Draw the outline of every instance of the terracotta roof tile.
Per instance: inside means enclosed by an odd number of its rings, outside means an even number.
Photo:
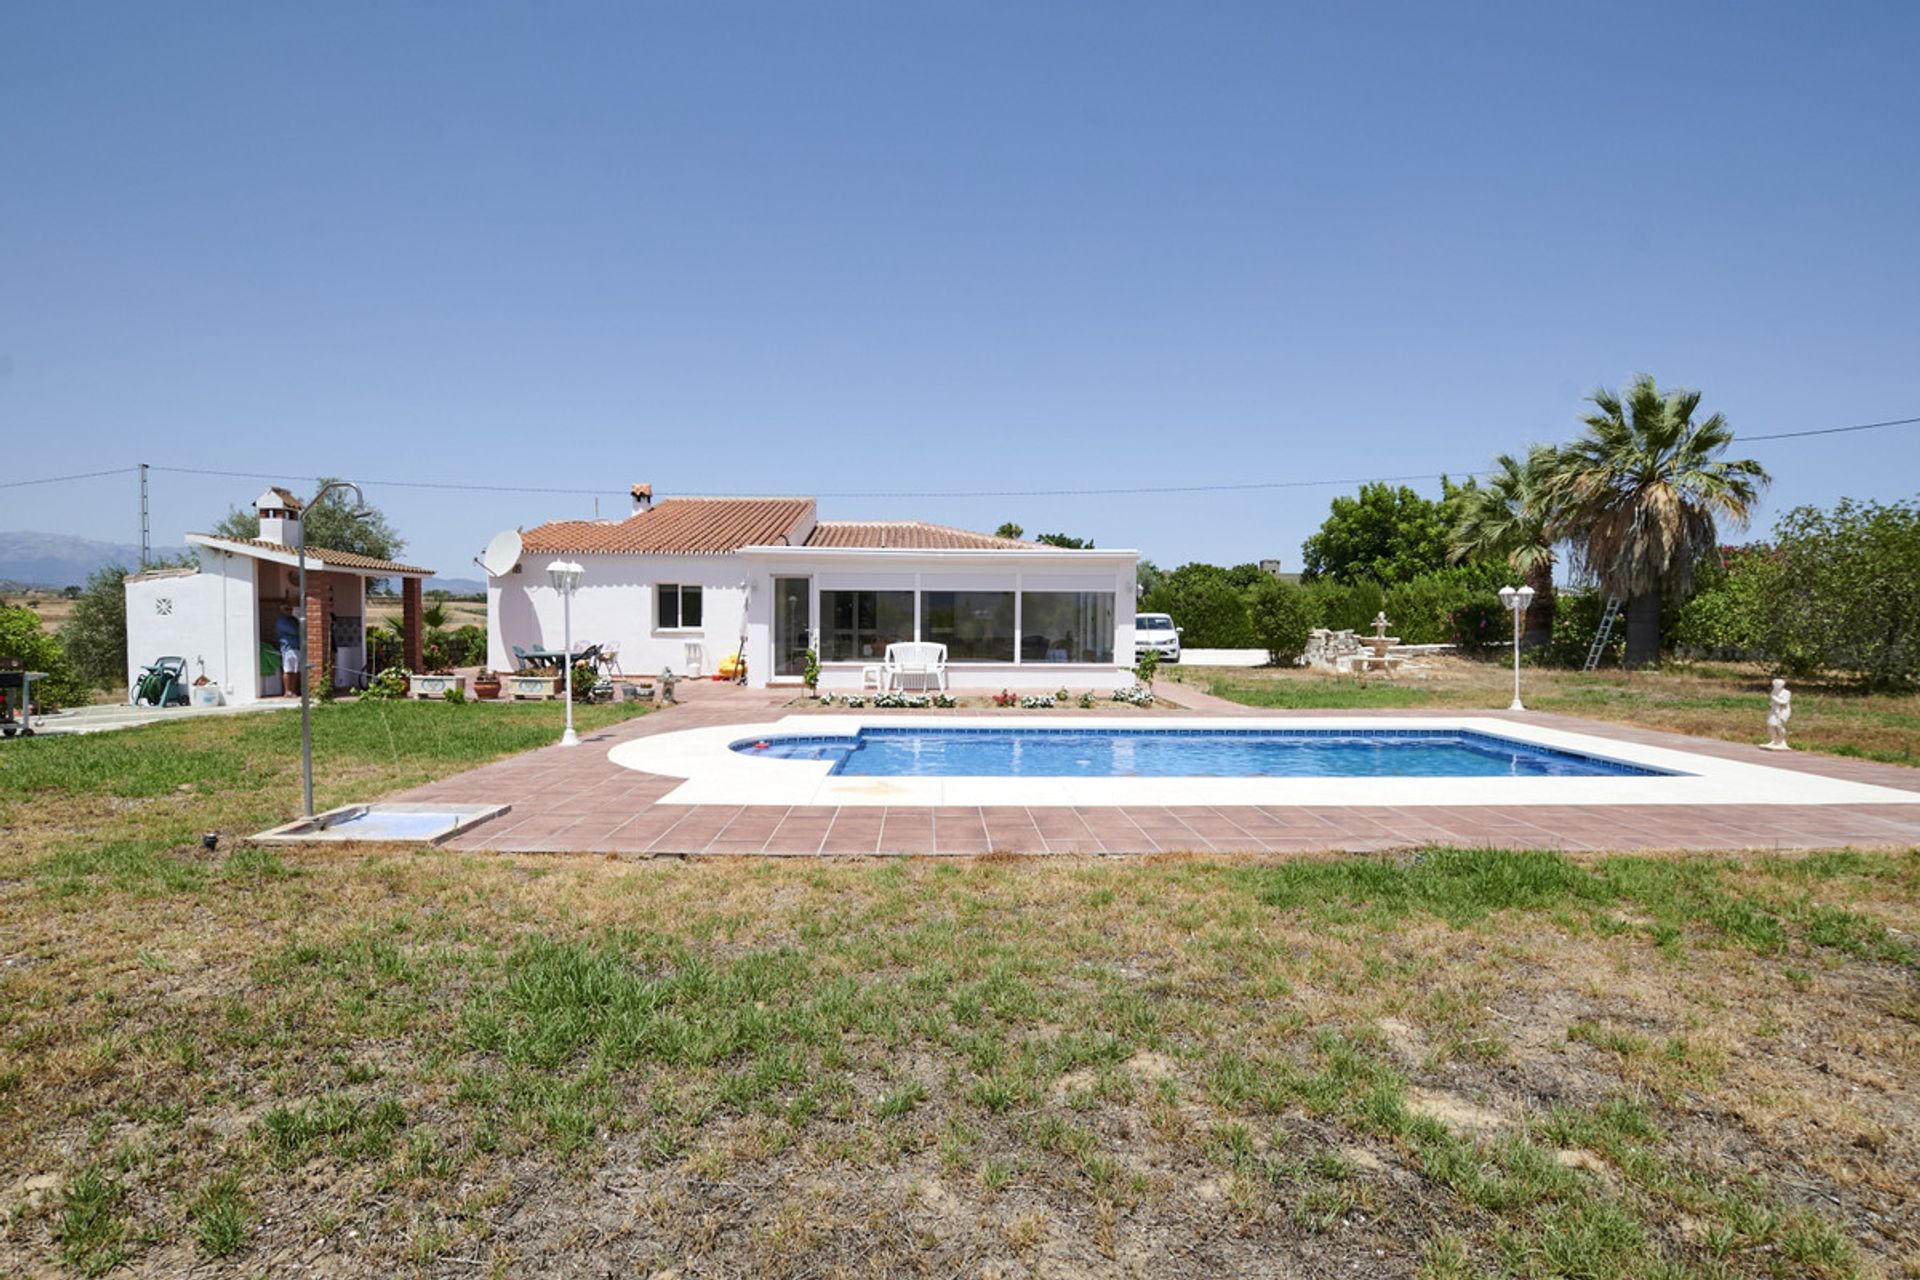
[[[1038,546],[1029,542],[920,521],[824,521],[817,524],[806,543],[808,547],[966,550],[978,549],[1033,550]]]
[[[670,498],[622,521],[553,521],[523,532],[522,545],[526,552],[724,554],[748,545],[779,545],[813,517],[815,502],[808,498]]]
[[[429,568],[384,560],[355,553],[308,545],[306,551],[310,563],[317,562],[323,567],[413,575],[431,575],[434,571]],[[259,539],[233,538],[215,534],[198,534],[191,536],[207,538],[222,543],[292,555],[296,549],[282,543]]]

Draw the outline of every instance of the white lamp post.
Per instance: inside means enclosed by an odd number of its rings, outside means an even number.
[[[554,561],[547,566],[550,582],[563,599],[563,659],[566,711],[566,725],[560,744],[564,747],[578,746],[578,739],[573,725],[571,617],[571,601],[584,569],[578,562]]]
[[[1522,633],[1522,617],[1535,595],[1534,589],[1527,585],[1517,588],[1509,586],[1500,589],[1498,593],[1503,605],[1513,613],[1513,655],[1514,689],[1513,699],[1508,710],[1521,711],[1525,709],[1521,699],[1520,672],[1520,648]]]

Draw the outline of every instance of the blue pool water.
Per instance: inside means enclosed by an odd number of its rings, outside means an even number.
[[[748,755],[833,762],[832,774],[847,776],[1294,777],[1578,777],[1656,775],[1668,772],[1458,729],[1330,729],[954,728],[948,727],[864,727],[854,736],[787,736],[737,741],[732,749]]]

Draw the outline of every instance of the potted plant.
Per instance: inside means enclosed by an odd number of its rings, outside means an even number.
[[[489,668],[483,666],[475,674],[472,689],[473,694],[477,699],[490,700],[498,698],[502,688],[502,683],[498,674]]]

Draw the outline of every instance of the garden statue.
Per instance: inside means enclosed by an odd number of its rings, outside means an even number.
[[[1786,738],[1786,728],[1791,716],[1791,694],[1787,689],[1784,679],[1775,678],[1772,683],[1767,726],[1770,740],[1763,745],[1763,749],[1778,751],[1790,750]]]
[[[1375,636],[1385,638],[1389,623],[1384,611],[1379,611],[1373,621]]]
[[[678,677],[672,672],[670,667],[663,667],[658,682],[660,693],[660,705],[677,705],[677,700],[674,694],[674,685]]]

